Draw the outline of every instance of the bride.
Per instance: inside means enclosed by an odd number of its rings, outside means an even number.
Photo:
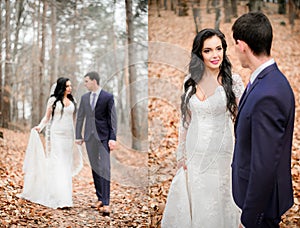
[[[32,129],[26,152],[23,166],[24,176],[24,183],[23,192],[18,196],[20,197],[45,206],[53,208],[64,208],[73,206],[72,197],[72,176],[78,173],[82,166],[81,154],[79,150],[75,150],[74,143],[74,123],[76,112],[76,103],[71,93],[72,91],[71,82],[68,78],[60,77],[54,85],[49,99],[47,103],[46,113],[40,124]],[[42,131],[46,126],[46,150],[44,151],[43,145],[38,133]]]
[[[170,228],[174,227],[213,228],[226,228],[239,227],[239,212],[232,199],[231,192],[231,182],[230,167],[233,150],[233,124],[237,111],[237,103],[245,87],[240,77],[231,73],[231,65],[226,54],[227,45],[223,33],[212,29],[204,29],[197,34],[194,40],[189,67],[189,74],[184,84],[184,93],[182,97],[181,108],[182,116],[179,131],[179,145],[177,153],[178,170],[171,184],[162,220],[162,227]]]

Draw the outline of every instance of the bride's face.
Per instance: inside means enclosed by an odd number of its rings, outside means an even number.
[[[202,53],[204,63],[208,69],[214,70],[219,69],[220,66],[223,60],[223,50],[222,43],[220,38],[216,36],[214,36],[209,38],[208,38],[204,41],[201,55]]]
[[[72,88],[71,81],[67,81],[66,84],[65,96],[66,95],[71,94],[72,90]]]

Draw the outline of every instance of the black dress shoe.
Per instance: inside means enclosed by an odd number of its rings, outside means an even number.
[[[104,216],[108,216],[109,217],[110,216],[110,212],[108,211],[103,211],[102,214]]]
[[[70,210],[72,208],[70,207],[61,207],[58,209],[65,210]]]
[[[104,206],[100,209],[100,213],[101,212],[103,216],[109,216],[110,214],[110,210],[109,206]]]

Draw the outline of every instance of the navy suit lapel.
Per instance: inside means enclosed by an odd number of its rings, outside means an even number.
[[[87,105],[88,105],[91,112],[93,112],[93,110],[91,106],[91,99],[90,101],[92,92],[89,92],[88,96],[87,97]]]
[[[96,101],[94,110],[92,111],[95,111],[97,106],[98,104],[99,106],[99,99],[101,101],[100,97],[103,93],[101,92],[103,91],[101,88],[101,90]]]
[[[95,109],[98,104],[99,106],[99,102],[101,102],[100,96],[101,97],[103,95],[103,91],[101,88],[100,94],[99,92],[98,98],[96,102]]]
[[[238,108],[238,112],[236,120],[236,122],[235,127],[237,124],[240,112],[244,105],[246,100],[249,95],[260,81],[262,79],[269,73],[274,70],[278,68],[277,67],[276,63],[274,63],[266,68],[259,74],[250,87],[247,93],[245,88],[245,90],[240,100],[239,106]]]

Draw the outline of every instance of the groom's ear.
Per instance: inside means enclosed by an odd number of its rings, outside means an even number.
[[[249,48],[248,44],[245,42],[241,40],[237,40],[236,43],[236,44],[241,52],[244,52],[248,50]]]

